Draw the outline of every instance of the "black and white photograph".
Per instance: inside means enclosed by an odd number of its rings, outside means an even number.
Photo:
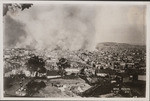
[[[147,78],[147,57],[147,22],[146,18],[147,12],[147,5],[143,4],[120,4],[82,3],[39,3],[29,2],[31,3],[19,3],[3,3],[2,25],[3,27],[3,89],[3,97],[8,98],[83,98],[145,98],[147,90],[146,86]]]

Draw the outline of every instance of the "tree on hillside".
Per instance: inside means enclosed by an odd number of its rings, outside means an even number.
[[[26,64],[28,68],[31,72],[39,72],[43,73],[46,72],[45,63],[45,61],[43,60],[44,59],[37,56],[33,56],[30,58],[29,59]]]
[[[65,68],[71,67],[70,66],[70,62],[65,58],[60,58],[58,63],[57,64],[59,71],[59,73],[63,76],[65,73]]]
[[[21,9],[23,12],[24,9],[28,9],[34,4],[20,4],[12,3],[14,4],[8,3],[7,4],[3,4],[3,16],[5,16],[9,10],[10,9],[12,9],[14,11],[17,9]]]

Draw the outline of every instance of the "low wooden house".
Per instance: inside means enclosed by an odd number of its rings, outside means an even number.
[[[76,68],[66,68],[65,71],[66,71],[66,75],[71,75],[72,73],[77,74],[80,72],[80,69]]]
[[[62,76],[57,72],[59,71],[56,70],[50,70],[52,71],[48,70],[47,73],[47,77],[48,79],[53,78],[58,78]]]
[[[133,76],[131,75],[126,74],[128,73],[120,73],[116,75],[118,76],[122,79],[121,80],[122,83],[131,82],[133,81]]]

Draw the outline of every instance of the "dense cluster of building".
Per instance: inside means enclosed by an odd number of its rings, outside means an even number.
[[[26,65],[26,63],[32,56],[37,55],[45,60],[45,66],[47,70],[56,70],[58,69],[57,62],[58,62],[60,58],[60,53],[62,57],[67,59],[70,63],[70,66],[65,68],[68,71],[75,71],[75,72],[84,68],[88,68],[88,71],[94,73],[95,71],[97,72],[108,71],[104,69],[110,68],[108,69],[114,70],[118,72],[123,72],[133,69],[131,70],[136,71],[140,74],[144,75],[146,72],[146,49],[144,46],[126,45],[115,44],[111,45],[104,44],[101,49],[101,46],[98,47],[97,50],[91,52],[84,50],[72,51],[70,52],[69,50],[65,51],[59,50],[54,51],[45,53],[46,54],[32,50],[30,50],[19,48],[15,48],[7,50],[4,50],[4,71],[7,75],[18,72],[19,73],[24,70],[27,70],[28,68]]]
[[[95,75],[100,76],[113,76],[115,75],[119,77],[120,76],[124,82],[140,80],[146,80],[146,49],[144,46],[126,45],[122,44],[124,45],[116,44],[110,45],[105,44],[102,48],[98,48],[98,50],[93,52],[87,52],[83,54],[82,55],[83,60],[88,64],[90,65],[89,67],[89,71],[91,66],[92,69],[91,70],[95,69]]]
[[[16,75],[23,74],[27,77],[41,77],[45,76],[48,79],[56,78],[61,77],[68,75],[71,75],[78,76],[85,80],[89,85],[97,84],[101,82],[102,83],[105,81],[109,81],[110,84],[113,83],[135,82],[139,80],[145,81],[146,79],[146,47],[144,46],[122,44],[112,43],[114,44],[108,43],[102,43],[104,44],[99,44],[95,50],[96,51],[78,50],[74,51],[64,50],[60,50],[62,49],[50,51],[46,50],[42,51],[32,50],[21,48],[4,49],[4,77],[9,77],[12,75]],[[42,61],[39,59],[41,59],[45,62],[43,66],[47,70],[44,72],[39,72],[39,66],[36,71],[36,69],[32,71],[31,67],[27,64],[31,58],[37,56],[40,58],[36,61]],[[34,65],[37,66],[39,65]]]

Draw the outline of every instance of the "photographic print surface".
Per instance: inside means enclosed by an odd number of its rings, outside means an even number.
[[[142,98],[146,97],[146,20],[145,22],[146,14],[146,5],[123,5],[115,4],[111,5],[103,4],[56,4],[16,3],[3,3],[3,44],[4,80],[4,89],[3,87],[4,97],[31,97],[54,98],[87,98],[91,97],[98,98]]]

